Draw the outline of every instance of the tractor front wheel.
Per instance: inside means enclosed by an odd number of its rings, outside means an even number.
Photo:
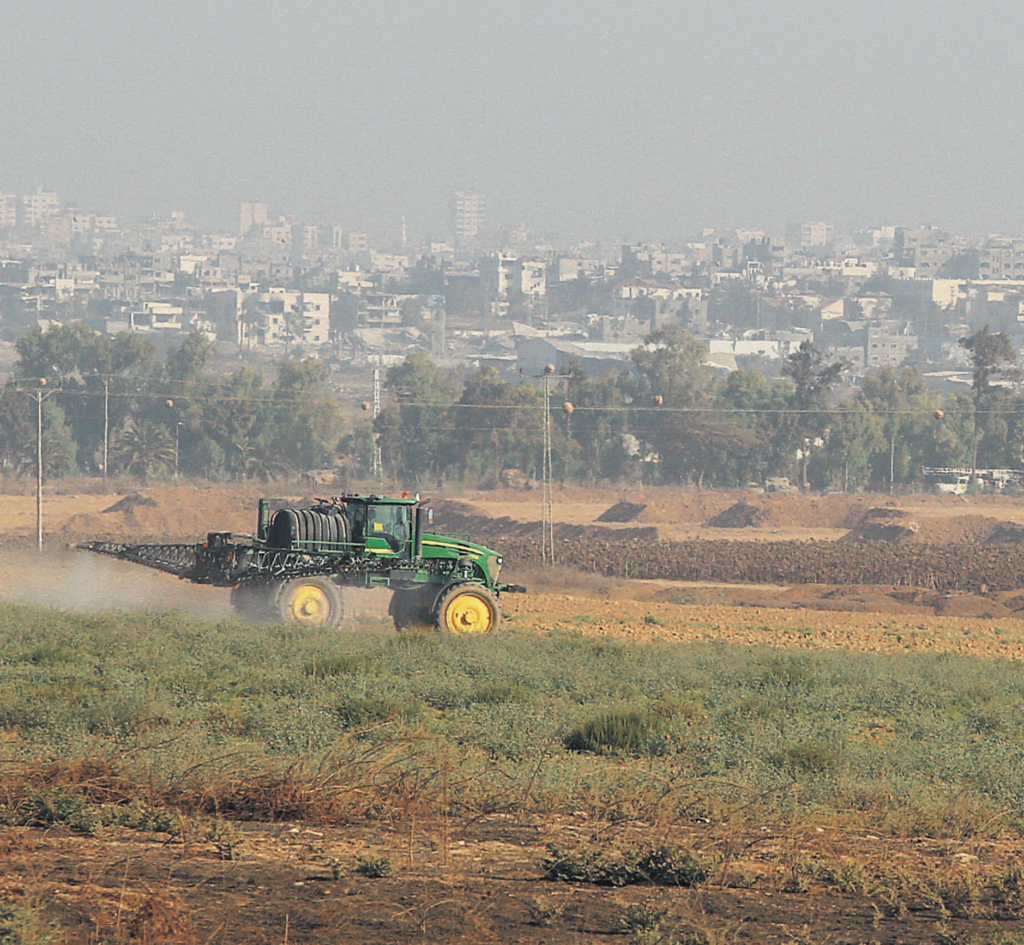
[[[293,578],[276,586],[271,608],[274,618],[283,623],[297,623],[311,626],[338,627],[343,619],[343,600],[341,589],[331,581],[320,577]]]
[[[471,583],[460,583],[452,586],[440,596],[435,613],[435,626],[443,633],[457,635],[477,635],[489,633],[500,628],[502,621],[502,615],[496,598],[485,586]]]

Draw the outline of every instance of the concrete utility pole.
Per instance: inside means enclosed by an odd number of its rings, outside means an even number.
[[[38,380],[40,389],[27,392],[35,399],[37,408],[36,453],[37,464],[36,475],[36,517],[37,551],[41,553],[43,549],[43,526],[42,503],[43,468],[43,428],[42,405],[44,400],[53,394],[57,393],[57,389],[43,390],[47,383],[45,377]]]
[[[104,423],[103,446],[103,482],[104,492],[106,495],[108,488],[108,464],[109,430],[109,378],[104,378]]]
[[[373,372],[373,390],[372,415],[375,422],[380,412],[381,404],[380,368],[375,368]],[[374,436],[373,473],[374,477],[383,477],[381,450],[375,429]]]

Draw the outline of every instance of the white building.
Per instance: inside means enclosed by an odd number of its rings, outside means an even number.
[[[458,191],[451,198],[450,209],[451,225],[455,248],[457,252],[471,251],[475,248],[483,232],[486,201],[484,195],[467,191]]]
[[[36,193],[29,195],[23,195],[20,200],[21,205],[20,224],[30,228],[39,226],[43,220],[56,216],[60,213],[60,201],[57,192],[46,192],[38,187]]]

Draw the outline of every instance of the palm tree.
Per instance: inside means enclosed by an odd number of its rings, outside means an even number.
[[[294,474],[294,468],[285,461],[277,459],[271,455],[260,445],[255,445],[250,442],[234,443],[240,455],[240,471],[243,478],[247,480],[257,480],[264,483],[268,483]]]
[[[166,427],[154,422],[141,420],[124,432],[118,440],[113,454],[113,458],[118,467],[129,474],[138,476],[143,486],[148,485],[149,475],[154,472],[174,468],[176,455],[173,437]]]

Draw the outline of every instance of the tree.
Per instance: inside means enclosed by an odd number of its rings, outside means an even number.
[[[565,380],[565,399],[574,405],[575,410],[570,419],[572,439],[575,447],[568,474],[579,480],[593,480],[599,478],[621,479],[635,463],[625,449],[623,439],[628,432],[625,395],[632,382],[629,377],[614,370],[599,379],[591,377],[579,364],[570,363],[570,377]]]
[[[77,448],[62,407],[54,402],[55,398],[48,398],[42,402],[42,474],[47,477],[61,477],[75,471]],[[38,443],[36,425],[36,411],[34,401],[26,397],[30,405],[31,420],[20,428],[21,437],[14,445],[13,461],[19,475],[36,475],[38,463]],[[19,391],[20,396],[26,396]]]
[[[992,377],[1004,371],[1016,361],[1016,353],[1009,337],[1001,332],[991,332],[990,327],[986,325],[972,335],[960,339],[960,346],[971,352],[970,356],[973,372],[973,389],[976,402],[980,401],[983,396],[990,392]]]
[[[727,468],[723,470],[723,484],[739,484],[752,481],[760,482],[780,468],[785,468],[788,457],[778,453],[778,431],[784,419],[792,388],[788,381],[769,381],[758,372],[738,370],[730,373],[724,383],[716,386],[716,406],[727,412],[737,430],[750,430],[753,436],[742,434],[742,449],[730,452]]]
[[[199,380],[214,355],[214,345],[202,332],[191,332],[185,338],[180,347],[172,350],[167,356],[165,368],[168,379],[186,387],[195,383]]]
[[[271,402],[271,392],[265,387],[262,373],[254,368],[242,367],[218,384],[212,382],[205,386],[205,396],[195,398],[187,411],[182,462],[183,468],[204,472],[209,470],[230,472],[245,477],[245,456],[242,444],[247,448],[266,435],[274,416],[274,406]]]
[[[1001,332],[994,332],[986,325],[973,334],[960,339],[960,346],[971,352],[970,357],[973,375],[974,428],[972,434],[972,467],[976,467],[979,453],[985,458],[992,453],[1002,452],[1001,447],[1005,445],[1009,429],[1007,423],[1000,415],[1000,402],[1007,400],[1007,393],[991,384],[993,377],[1010,369],[1016,360],[1016,353],[1009,337]]]
[[[376,428],[384,461],[402,481],[415,486],[428,479],[437,481],[448,469],[457,465],[458,458],[453,447],[456,439],[452,427],[451,409],[458,399],[462,385],[454,374],[435,365],[423,352],[412,352],[403,363],[390,369],[387,374],[389,401],[376,419]]]
[[[258,476],[275,475],[286,464],[298,470],[332,467],[338,459],[338,446],[345,430],[337,397],[330,394],[327,387],[329,368],[317,358],[290,358],[281,363],[273,396],[275,411],[273,427],[267,439],[269,448],[258,471]]]
[[[827,362],[822,353],[811,341],[806,340],[783,361],[782,374],[793,381],[794,388],[790,404],[791,411],[779,432],[782,439],[794,455],[799,452],[801,485],[806,489],[808,484],[807,473],[810,449],[820,439],[830,422],[828,407],[833,387],[837,384],[848,365],[845,361]]]
[[[148,485],[149,477],[152,473],[172,469],[176,458],[173,438],[169,430],[163,425],[149,421],[142,420],[133,424],[118,440],[113,455],[114,460],[120,469],[139,478],[143,486]]]
[[[781,369],[783,376],[791,378],[795,386],[792,407],[797,410],[814,411],[823,409],[827,404],[832,390],[848,366],[844,361],[828,363],[822,354],[811,341],[805,340],[800,344],[799,348],[785,359]]]
[[[525,384],[513,384],[503,381],[495,368],[487,366],[481,368],[466,381],[461,398],[451,411],[454,424],[455,463],[461,477],[471,473],[498,480],[503,469],[517,468],[527,472],[540,470],[542,457],[543,399],[539,391]]]
[[[636,371],[632,386],[633,407],[629,419],[630,429],[661,458],[659,475],[672,481],[683,481],[689,478],[702,481],[706,467],[699,454],[716,438],[715,428],[721,425],[721,419],[706,412],[713,406],[714,389],[712,372],[703,364],[708,348],[695,339],[691,333],[679,326],[668,326],[647,336],[644,345],[630,352]]]
[[[37,325],[17,341],[16,346],[19,356],[15,371],[18,377],[48,378],[65,377],[81,371],[83,362],[87,363],[100,335],[82,321],[54,326],[45,332]]]

